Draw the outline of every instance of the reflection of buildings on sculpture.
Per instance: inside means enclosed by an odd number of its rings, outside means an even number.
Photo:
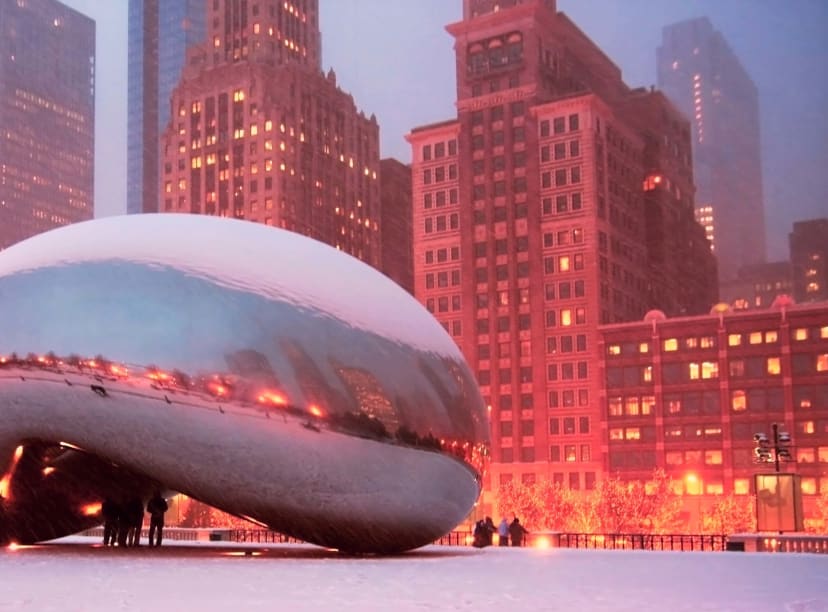
[[[400,425],[400,421],[392,402],[383,389],[378,379],[367,370],[361,368],[347,367],[341,364],[335,364],[335,370],[350,392],[358,410],[380,421],[392,436],[397,431]]]
[[[769,433],[775,422],[792,436],[795,463],[781,463],[782,472],[796,472],[801,478],[805,517],[813,511],[816,495],[828,491],[828,303],[795,305],[781,298],[769,309],[742,311],[716,308],[707,316],[668,318],[654,311],[641,322],[604,326],[601,330],[606,389],[600,400],[607,431],[605,469],[626,479],[648,479],[654,467],[664,467],[686,495],[704,495],[707,503],[722,495],[754,495],[753,475],[774,467],[754,464],[754,433]]]

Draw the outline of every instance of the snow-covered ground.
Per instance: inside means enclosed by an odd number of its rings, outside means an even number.
[[[398,557],[350,557],[311,546],[291,545],[184,544],[172,542],[158,549],[104,549],[94,539],[75,537],[44,545],[0,551],[0,610],[50,611],[189,610],[200,612],[232,610],[339,611],[407,610],[596,611],[737,611],[828,612],[828,555],[721,552],[668,552],[490,548],[484,550],[432,546]]]

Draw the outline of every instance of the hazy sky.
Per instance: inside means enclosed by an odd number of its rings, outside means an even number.
[[[758,87],[760,97],[765,203],[770,259],[787,259],[787,235],[794,220],[828,216],[828,38],[828,0],[558,0],[558,6],[622,69],[626,82],[632,86],[656,84],[655,49],[660,43],[662,25],[685,19],[707,15],[727,40]],[[324,68],[334,67],[340,86],[354,96],[357,106],[380,121],[382,155],[410,161],[410,150],[403,137],[412,127],[455,117],[454,42],[443,26],[461,18],[463,0],[320,0]],[[126,168],[127,0],[62,0],[66,4],[97,20],[96,215],[103,216],[125,212]]]

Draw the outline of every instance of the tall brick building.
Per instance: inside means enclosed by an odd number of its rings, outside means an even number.
[[[528,482],[545,476],[574,489],[591,489],[606,470],[606,444],[598,398],[603,382],[599,375],[598,325],[639,319],[656,305],[676,314],[706,312],[716,291],[715,263],[701,228],[694,222],[690,126],[657,91],[632,90],[624,84],[619,69],[549,0],[464,0],[463,21],[449,25],[457,55],[457,119],[414,129],[408,136],[412,150],[415,293],[455,338],[475,371],[490,410],[493,448],[489,490],[483,504],[489,510],[498,485],[515,478]]]
[[[55,0],[0,0],[0,250],[38,233],[93,217],[94,155],[95,22]]]
[[[379,268],[380,254],[379,128],[375,119],[358,111],[351,96],[337,87],[334,72],[322,73],[317,0],[238,2],[230,0],[211,0],[207,5],[207,41],[190,49],[182,78],[172,95],[170,120],[162,136],[162,170],[160,199],[163,212],[181,212],[229,216],[281,227],[318,239]]]

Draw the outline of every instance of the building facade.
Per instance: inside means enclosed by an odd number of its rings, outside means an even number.
[[[658,85],[691,122],[696,190],[695,203],[699,220],[704,224],[717,254],[720,284],[735,280],[739,269],[744,266],[765,262],[765,228],[761,161],[760,125],[757,89],[742,65],[720,33],[715,29],[706,17],[669,25],[663,29],[662,44],[657,50]]]
[[[733,309],[742,310],[749,308],[767,308],[780,296],[793,296],[792,268],[789,261],[780,261],[745,266],[739,270],[736,279],[723,285],[720,294],[720,300],[730,305]]]
[[[204,41],[206,33],[206,14],[207,0],[129,0],[128,13],[128,82],[127,213],[159,212],[158,188],[160,173],[160,136],[170,117],[170,100],[173,89],[179,82],[186,58],[186,49]]]
[[[457,55],[457,118],[414,129],[408,136],[412,152],[415,293],[455,339],[475,371],[489,410],[493,457],[483,507],[491,512],[498,487],[514,479],[529,483],[544,477],[574,489],[592,489],[603,473],[598,343],[598,325],[640,319],[666,292],[670,283],[696,280],[665,276],[661,270],[679,270],[673,258],[688,255],[664,248],[658,257],[650,246],[675,228],[690,227],[695,241],[703,232],[693,221],[690,128],[658,93],[628,89],[619,70],[550,0],[499,1],[465,0],[462,21],[449,25]],[[710,303],[684,302],[677,291],[674,301],[664,307],[679,312],[707,312]],[[716,270],[704,238],[688,250],[700,248],[698,266]],[[655,110],[671,117],[669,131],[649,124]],[[700,279],[699,295],[715,294],[715,274]],[[665,210],[661,218],[646,214],[649,200]],[[656,139],[670,144],[656,147]]]
[[[774,423],[792,436],[791,462],[781,464],[781,470],[800,474],[806,515],[812,511],[817,494],[828,492],[828,302],[810,305],[793,305],[792,300],[779,298],[770,308],[739,311],[721,305],[705,316],[668,318],[658,311],[649,312],[644,321],[601,327],[602,376],[607,387],[601,395],[604,469],[624,479],[647,481],[655,468],[664,468],[682,492],[698,501],[687,508],[694,513],[724,495],[747,495],[753,492],[753,474],[774,472],[774,465],[755,463],[755,433],[770,435]]]
[[[410,293],[414,295],[413,266],[411,191],[411,167],[393,158],[384,158],[380,163],[382,271]]]
[[[792,231],[789,235],[790,255],[793,275],[794,297],[799,302],[811,302],[828,300],[828,218],[795,222]]]
[[[182,77],[172,93],[171,116],[161,136],[160,204],[162,212],[183,212],[234,217],[281,227],[321,240],[379,268],[380,259],[379,127],[375,119],[357,110],[352,97],[337,86],[333,71],[322,74],[317,0],[289,3],[268,0],[252,3],[217,0],[208,4],[206,43],[190,48]]]
[[[93,215],[94,161],[95,25],[94,21],[54,0],[0,0],[0,146],[0,250],[29,237],[56,227],[90,219]]]

